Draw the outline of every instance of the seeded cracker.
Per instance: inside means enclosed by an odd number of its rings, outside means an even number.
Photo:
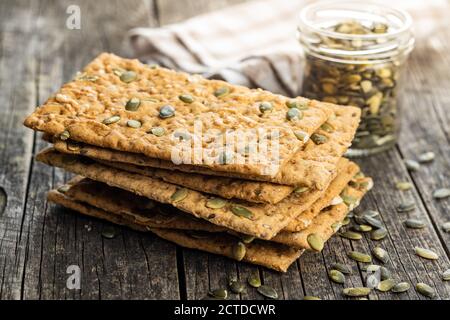
[[[69,141],[63,141],[59,139],[54,139],[54,146],[58,151],[73,154],[82,154],[91,158],[114,162],[133,164],[138,166],[159,168],[214,176],[221,175],[238,178],[271,182],[284,185],[301,186],[320,189],[326,188],[336,168],[336,164],[350,145],[359,122],[360,111],[358,108],[329,105],[334,114],[318,129],[316,133],[328,138],[323,144],[317,145],[311,140],[307,142],[304,148],[296,152],[294,156],[281,170],[275,177],[246,175],[209,170],[203,167],[188,165],[176,165],[171,162],[147,157],[142,155],[102,148],[90,145],[82,144],[75,145]],[[287,189],[280,193],[262,192],[258,195],[251,195],[249,201],[275,203],[281,200]],[[248,195],[255,189],[253,183],[248,186],[243,182],[232,181],[240,186],[233,187],[236,191],[234,197],[239,198],[243,195]]]
[[[184,188],[153,178],[119,170],[100,164],[83,157],[59,153],[53,149],[47,149],[37,154],[37,160],[53,166],[57,166],[74,173],[82,175],[90,179],[106,183],[149,198],[159,202],[173,205],[181,210],[207,220],[214,224],[226,227],[242,233],[265,239],[270,239],[290,222],[292,218],[312,205],[325,191],[312,190],[301,194],[293,193],[288,197],[275,205],[254,203],[239,201],[228,201],[225,207],[218,209],[207,208],[207,203],[211,198],[210,196],[190,189]]]
[[[150,231],[162,238],[168,240],[185,247],[196,249],[233,258],[233,247],[237,240],[235,237],[222,233],[207,233],[209,232],[196,233],[188,231],[170,229],[146,228],[136,223],[133,219],[126,215],[116,215],[108,212],[74,200],[61,193],[56,190],[51,190],[48,195],[49,200],[68,208],[77,211],[86,215],[102,219],[140,231]],[[301,255],[302,251],[278,244],[265,241],[255,241],[246,245],[246,253],[242,260],[248,262],[264,266],[279,271],[286,272],[288,267]]]
[[[332,113],[326,104],[302,98],[297,98],[300,104],[308,106],[296,117],[287,119],[289,109],[286,105],[288,98],[258,89],[254,90],[216,80],[207,80],[199,76],[194,76],[161,68],[152,68],[134,60],[123,59],[111,54],[104,53],[97,57],[83,70],[83,74],[65,85],[43,105],[27,118],[24,123],[27,127],[54,135],[60,135],[65,132],[73,140],[101,147],[141,154],[154,158],[171,160],[172,148],[179,142],[171,136],[177,130],[186,130],[194,139],[202,139],[193,135],[195,121],[201,124],[204,131],[216,129],[223,134],[227,130],[275,129],[279,131],[279,157],[274,159],[263,154],[255,155],[256,159],[253,163],[237,164],[200,163],[214,170],[260,176],[266,173],[272,161],[279,160],[280,166],[284,165],[305,143],[294,134],[300,130],[310,136]],[[217,161],[223,156],[222,151],[214,148],[204,138],[201,142],[203,150],[211,151],[210,156]],[[259,107],[262,102],[270,102],[274,108],[268,112],[261,113]],[[245,159],[245,156],[236,150],[230,150],[230,159]],[[187,103],[178,98],[183,94],[190,94],[195,100],[191,103]],[[163,128],[167,134],[159,136],[149,132],[155,128]]]

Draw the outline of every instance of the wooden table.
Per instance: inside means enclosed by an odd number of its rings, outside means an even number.
[[[117,227],[119,236],[109,241],[101,237],[103,222],[83,217],[46,202],[46,192],[68,179],[65,172],[33,161],[34,154],[47,145],[38,135],[21,125],[24,117],[90,60],[103,50],[125,55],[131,54],[124,40],[126,31],[135,26],[158,26],[239,1],[173,0],[84,1],[80,0],[47,1],[19,0],[2,0],[0,7],[0,298],[6,299],[200,299],[212,288],[225,287],[227,275],[237,275],[244,280],[252,271],[259,270],[265,283],[275,288],[283,299],[300,299],[305,295],[315,295],[325,299],[340,299],[342,286],[328,281],[327,270],[332,262],[341,261],[355,266],[353,274],[347,278],[346,286],[362,286],[363,277],[361,269],[348,259],[345,253],[350,250],[368,251],[378,243],[365,239],[353,242],[337,237],[331,239],[321,254],[307,253],[284,274],[196,251],[186,250],[152,236]],[[432,191],[440,187],[449,187],[450,169],[450,36],[447,18],[437,21],[440,26],[432,35],[418,42],[408,66],[405,90],[407,94],[401,140],[395,149],[376,156],[359,160],[365,172],[374,178],[375,186],[361,204],[361,209],[375,209],[380,211],[390,235],[379,244],[389,252],[391,259],[387,264],[395,279],[412,283],[424,282],[436,288],[438,299],[450,299],[450,285],[441,280],[441,273],[450,267],[450,234],[443,232],[441,225],[450,219],[450,199],[437,201],[432,198]],[[403,162],[403,158],[413,158],[423,151],[434,151],[436,160],[415,172],[408,172]],[[72,4],[80,5],[82,13],[82,30],[70,30],[65,27],[67,7]],[[68,265],[78,265],[81,269],[81,290],[66,289]],[[425,299],[412,289],[402,294],[371,293],[370,299]],[[436,261],[428,261],[414,255],[414,245],[434,249],[441,257]],[[413,215],[427,221],[427,228],[422,230],[406,229],[402,222]],[[395,207],[405,199],[415,200],[418,208],[410,214],[396,212]],[[395,181],[411,181],[414,186],[411,191],[401,192],[394,189]],[[262,299],[254,290],[233,298]]]

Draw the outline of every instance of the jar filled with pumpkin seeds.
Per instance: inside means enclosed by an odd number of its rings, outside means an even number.
[[[361,121],[351,147],[347,155],[352,156],[368,155],[386,150],[395,145],[400,128],[401,102],[402,73],[406,59],[414,46],[414,40],[411,30],[412,20],[406,12],[370,3],[351,1],[342,2],[320,2],[307,6],[302,10],[298,30],[298,38],[305,54],[305,64],[302,88],[302,96],[336,104],[358,106],[362,113]]]

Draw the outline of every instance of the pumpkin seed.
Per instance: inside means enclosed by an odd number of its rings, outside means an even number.
[[[450,269],[445,270],[442,274],[442,279],[445,281],[450,281]]]
[[[407,169],[411,171],[416,171],[420,169],[420,165],[419,162],[416,161],[411,159],[405,159],[404,161]]]
[[[383,228],[383,225],[381,221],[375,218],[369,216],[365,216],[363,217],[365,222],[375,228],[379,228],[379,229]]]
[[[370,265],[363,265],[361,268],[362,271],[369,273],[373,273],[379,270],[380,270],[381,266],[372,264],[368,264]]]
[[[384,263],[387,263],[389,259],[389,254],[388,256],[387,251],[380,247],[374,247],[372,250],[373,255],[379,260]]]
[[[165,129],[161,127],[154,127],[150,129],[149,132],[150,133],[158,137],[160,137],[164,135],[165,133]]]
[[[402,293],[408,291],[410,288],[410,284],[406,282],[400,282],[393,286],[391,292],[398,293]]]
[[[366,263],[370,263],[372,260],[371,256],[357,251],[351,251],[348,253],[348,257],[358,262]]]
[[[252,242],[255,238],[256,237],[252,236],[243,234],[241,235],[240,236],[241,240],[246,244],[248,244]]]
[[[272,299],[276,299],[278,298],[278,294],[277,293],[272,287],[266,285],[262,285],[257,288],[257,292],[266,297]]]
[[[382,292],[387,292],[391,290],[394,286],[395,285],[395,281],[392,279],[387,279],[382,281],[377,285],[377,289]]]
[[[214,298],[219,299],[227,299],[228,295],[228,293],[226,289],[217,289],[210,291],[208,294]]]
[[[420,229],[425,228],[426,224],[424,221],[418,219],[410,218],[405,221],[405,226],[412,229]]]
[[[293,192],[297,194],[300,194],[308,191],[310,189],[307,187],[296,187]]]
[[[412,184],[409,182],[397,182],[396,185],[395,185],[398,190],[405,191],[410,190],[412,188]]]
[[[398,206],[396,207],[397,211],[401,213],[403,212],[407,212],[411,211],[415,209],[416,205],[413,201],[406,201],[408,202],[404,202]]]
[[[251,211],[244,207],[240,206],[233,206],[232,205],[231,210],[235,215],[249,219],[252,219],[253,215]]]
[[[318,297],[314,296],[305,296],[304,295],[303,300],[322,300]]]
[[[363,80],[365,81],[361,81],[360,85],[363,92],[366,93],[370,92],[372,89],[372,82],[368,80]]]
[[[177,190],[171,195],[171,201],[175,203],[183,200],[187,197],[188,193],[188,189],[184,188],[181,188]]]
[[[421,163],[425,163],[433,161],[435,157],[435,154],[432,152],[427,152],[420,154],[418,157],[418,161]]]
[[[265,102],[260,103],[259,108],[260,112],[263,113],[268,112],[266,111],[270,111],[274,108],[273,107],[272,103],[268,102],[265,101]]]
[[[362,235],[359,233],[350,231],[346,231],[342,233],[340,233],[341,238],[342,237],[351,240],[358,240],[362,239]]]
[[[139,107],[141,103],[140,99],[134,97],[127,101],[125,108],[127,111],[136,111]]]
[[[233,246],[232,254],[234,259],[238,261],[241,261],[245,256],[246,252],[246,248],[244,243],[240,242],[239,242]]]
[[[443,231],[447,233],[450,232],[450,222],[445,222],[442,226]]]
[[[311,139],[316,145],[320,145],[326,143],[328,139],[327,138],[326,136],[319,134],[315,133],[311,135]]]
[[[255,272],[249,276],[247,280],[249,285],[255,288],[257,288],[261,286],[261,280],[259,274],[260,273]]]
[[[57,190],[59,192],[64,194],[65,193],[68,191],[69,191],[70,187],[69,185],[64,185],[60,186]]]
[[[224,96],[228,95],[230,91],[229,88],[224,86],[219,88],[214,91],[214,95],[218,98],[224,97]]]
[[[369,295],[371,291],[371,289],[366,287],[353,287],[351,288],[344,288],[343,291],[342,291],[345,296],[354,297],[363,297]]]
[[[341,225],[344,226],[349,224],[350,223],[350,219],[347,215],[341,222]]]
[[[117,116],[112,116],[103,120],[103,124],[107,125],[112,124],[117,122],[121,120],[120,116],[119,116],[115,115]]]
[[[70,137],[70,132],[68,130],[64,130],[60,135],[60,137],[59,135],[60,139],[64,141],[69,139]]]
[[[388,234],[387,229],[383,228],[379,228],[379,229],[371,231],[370,236],[371,239],[374,240],[380,240],[384,239],[387,235]]]
[[[428,285],[424,283],[417,283],[416,286],[416,290],[421,294],[429,298],[434,298],[436,294],[436,293],[435,289]]]
[[[298,102],[299,101],[292,100],[288,100],[290,101],[286,101],[286,106],[289,108],[296,108],[300,110],[304,110],[308,109],[308,108],[307,104]]]
[[[133,71],[125,71],[120,75],[120,79],[122,82],[129,83],[137,79],[137,74]]]
[[[341,222],[336,222],[332,224],[331,227],[334,233],[335,233],[343,226]]]
[[[352,270],[351,267],[345,264],[341,263],[335,263],[331,265],[331,268],[339,271],[344,274],[352,274]]]
[[[84,74],[79,77],[76,79],[81,80],[93,82],[97,81],[99,78],[98,76],[86,74]]]
[[[181,94],[183,95],[179,95],[179,97],[178,97],[181,101],[189,104],[195,101],[194,100],[194,99],[192,95],[188,94]]]
[[[114,228],[109,226],[107,226],[103,228],[102,233],[102,237],[108,239],[112,239],[116,237],[116,233]]]
[[[379,216],[379,212],[375,210],[366,210],[362,212],[361,216],[375,218],[373,217]]]
[[[360,225],[356,225],[352,226],[352,228],[354,231],[361,232],[368,232],[372,230],[372,227],[369,225],[362,224]]]
[[[322,238],[317,234],[316,233],[312,233],[307,236],[307,241],[311,249],[318,252],[322,251],[322,250],[324,246],[324,242]]]
[[[435,260],[439,258],[438,254],[431,250],[419,247],[415,247],[414,250],[416,254],[417,255],[423,258],[431,260]]]
[[[119,68],[113,68],[112,70],[115,75],[119,77],[123,74],[126,70]]]
[[[286,118],[289,120],[298,119],[298,120],[302,119],[303,115],[302,111],[296,108],[291,108],[287,111],[286,116]]]
[[[319,127],[326,132],[331,133],[334,131],[334,128],[330,123],[326,122],[324,123]]]
[[[128,120],[127,122],[127,126],[131,127],[132,128],[140,128],[142,125],[140,121],[136,120]]]
[[[296,130],[295,132],[294,130],[294,135],[295,135],[297,139],[305,143],[308,141],[309,137],[309,136],[306,132],[298,130]]]
[[[391,272],[386,267],[382,266],[381,267],[381,280],[385,280],[393,278],[392,277]]]
[[[344,202],[342,198],[343,197],[337,196],[335,197],[331,200],[330,205],[337,205]]]
[[[212,209],[220,209],[224,207],[227,203],[227,201],[221,198],[211,198],[207,200],[205,206]]]
[[[169,105],[164,105],[166,106],[162,106],[159,112],[159,117],[163,119],[173,117],[175,114],[175,109],[173,106]]]
[[[334,282],[342,284],[345,282],[345,277],[343,273],[337,270],[333,270],[335,269],[331,270],[328,273],[329,278]]]
[[[443,199],[449,197],[450,197],[450,188],[441,188],[434,191],[433,192],[432,196],[436,199]]]
[[[241,282],[237,281],[231,281],[229,284],[230,290],[234,293],[239,294],[244,292],[245,291],[245,287]]]

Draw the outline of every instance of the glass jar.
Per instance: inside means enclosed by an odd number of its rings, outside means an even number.
[[[298,30],[298,38],[305,54],[305,65],[302,89],[302,95],[309,98],[342,105],[351,105],[360,107],[362,112],[361,122],[347,155],[352,156],[368,155],[386,150],[395,145],[400,127],[400,112],[401,72],[407,57],[415,45],[411,29],[412,20],[409,15],[405,12],[376,4],[353,1],[340,2],[320,2],[307,6],[302,10]]]

